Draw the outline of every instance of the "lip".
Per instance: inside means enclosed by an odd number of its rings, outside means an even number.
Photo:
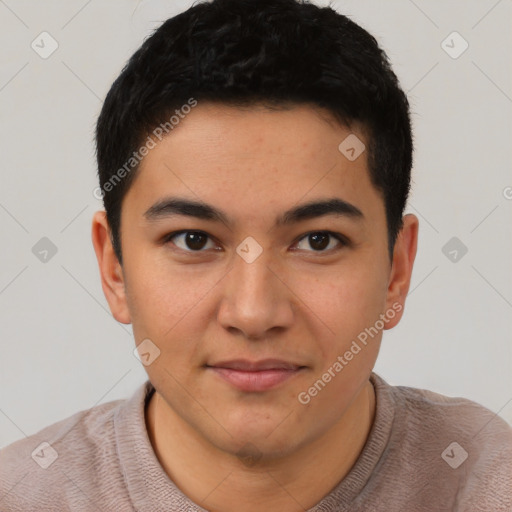
[[[294,370],[300,368],[300,365],[278,359],[266,359],[252,362],[245,359],[237,359],[233,360],[222,361],[206,366],[212,367],[229,369],[250,372],[266,370]]]
[[[239,360],[223,361],[210,365],[206,365],[206,368],[212,371],[224,380],[235,387],[243,391],[250,392],[259,392],[271,389],[286,381],[301,372],[306,367],[292,363],[276,359],[269,359],[251,362],[247,360],[237,359]]]

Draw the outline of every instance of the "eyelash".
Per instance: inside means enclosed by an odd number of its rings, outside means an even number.
[[[328,235],[340,242],[341,246],[339,246],[329,250],[311,251],[305,251],[320,254],[328,254],[340,250],[344,247],[350,246],[350,241],[344,236],[338,233],[327,230],[321,230],[317,231],[311,231],[303,235],[298,239],[297,244],[304,239],[313,234],[321,234]],[[166,244],[172,241],[173,238],[181,234],[192,233],[204,235],[211,240],[213,238],[205,232],[198,230],[181,230],[170,233],[163,238],[163,243]],[[203,249],[199,250],[186,250],[178,247],[177,249],[183,252],[194,254],[196,253],[207,252]]]

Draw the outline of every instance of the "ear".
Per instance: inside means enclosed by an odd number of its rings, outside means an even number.
[[[116,320],[122,323],[127,324],[131,323],[131,319],[127,303],[125,289],[125,283],[122,268],[115,254],[111,241],[111,233],[106,216],[106,211],[99,211],[94,214],[92,224],[92,240],[98,263],[103,291],[113,315]]]
[[[385,329],[391,329],[397,325],[402,317],[410,284],[414,261],[416,256],[419,224],[418,218],[412,214],[408,214],[403,217],[403,226],[397,238],[394,249],[392,266],[388,286],[386,302],[386,311],[391,309],[395,311],[396,315],[386,323]]]

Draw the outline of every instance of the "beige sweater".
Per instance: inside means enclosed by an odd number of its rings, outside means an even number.
[[[503,419],[477,403],[461,398],[453,398],[414,388],[390,385],[373,372],[370,379],[376,389],[376,415],[367,443],[348,475],[310,511],[319,512],[352,511],[420,512],[425,511],[512,512],[512,429]],[[0,451],[0,512],[29,511],[160,511],[193,512],[205,510],[188,499],[172,482],[159,464],[149,440],[144,419],[144,406],[154,389],[147,380],[129,400],[120,400],[97,406],[58,422],[25,439],[21,439]]]

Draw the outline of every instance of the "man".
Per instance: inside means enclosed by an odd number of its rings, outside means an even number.
[[[383,51],[365,30],[331,9],[291,0],[218,0],[198,4],[164,23],[132,57],[107,95],[97,126],[97,151],[100,187],[106,209],[93,217],[92,235],[105,295],[116,320],[133,325],[136,347],[150,378],[130,400],[111,402],[74,415],[4,449],[1,453],[0,500],[1,510],[274,511],[353,511],[512,510],[512,429],[505,421],[473,401],[406,387],[392,387],[373,371],[384,330],[397,326],[403,313],[417,247],[418,218],[403,214],[409,192],[413,150],[408,103]]]

